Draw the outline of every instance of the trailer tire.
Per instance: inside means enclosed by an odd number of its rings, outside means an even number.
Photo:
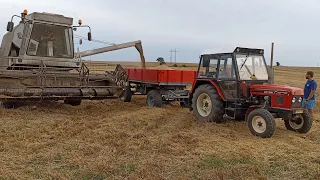
[[[252,111],[248,116],[248,127],[251,133],[255,136],[256,136],[264,138],[268,138],[272,137],[275,132],[276,126],[275,120],[271,113],[268,110],[259,108]]]
[[[121,100],[124,102],[131,102],[133,93],[132,92],[130,87],[126,87],[126,91],[125,89],[123,97],[121,97]]]
[[[64,103],[67,104],[74,106],[77,106],[81,104],[82,100],[81,99],[79,100],[64,100]]]
[[[162,97],[159,90],[150,90],[147,95],[146,102],[149,107],[161,107],[163,103],[162,98]]]
[[[308,133],[312,126],[312,119],[308,112],[305,110],[304,109],[303,114],[300,115],[300,118],[295,121],[293,121],[289,119],[284,119],[286,129],[292,131],[297,132],[301,134]]]
[[[193,112],[198,120],[210,122],[222,123],[224,121],[223,117],[224,113],[224,103],[220,96],[218,94],[216,90],[212,85],[208,84],[204,84],[204,85],[199,86],[195,91],[193,95],[192,102],[192,106]]]

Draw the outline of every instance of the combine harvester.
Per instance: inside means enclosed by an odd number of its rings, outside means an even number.
[[[263,49],[255,49],[238,47],[232,52],[225,52],[213,54],[204,54],[200,56],[198,71],[194,73],[175,70],[158,70],[136,69],[127,69],[130,83],[133,93],[139,92],[143,94],[147,94],[147,105],[151,107],[161,107],[161,105],[170,100],[178,100],[185,107],[189,107],[198,120],[219,123],[226,119],[235,120],[246,120],[250,131],[253,135],[265,138],[269,138],[274,135],[276,128],[275,118],[284,120],[285,127],[289,130],[300,133],[307,133],[311,129],[312,123],[312,119],[307,111],[302,106],[303,90],[299,88],[274,84],[268,81],[273,75],[267,68]],[[192,83],[192,90],[184,90],[187,84]],[[128,87],[125,94],[130,94]]]
[[[82,27],[89,28],[88,36],[88,40],[91,41],[91,29],[88,25],[83,25],[80,19],[77,26],[73,26],[73,19],[62,15],[46,13],[39,13],[35,12],[28,15],[25,9],[21,16],[13,15],[10,22],[7,25],[7,33],[3,36],[0,52],[0,100],[5,107],[11,107],[27,100],[64,100],[65,104],[79,105],[82,99],[100,99],[117,98],[122,96],[128,79],[126,71],[119,65],[112,71],[99,74],[88,68],[81,58],[83,57],[130,47],[136,47],[140,55],[143,69],[145,67],[145,61],[142,48],[141,41],[137,41],[109,46],[82,52],[74,53],[74,40],[73,32]],[[13,18],[18,17],[21,19],[18,25],[14,27]]]

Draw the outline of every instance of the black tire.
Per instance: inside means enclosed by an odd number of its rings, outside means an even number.
[[[126,89],[124,93],[123,97],[121,97],[121,100],[124,102],[131,102],[133,93],[132,92],[130,88],[131,87],[126,87]]]
[[[67,104],[74,106],[77,106],[81,104],[82,100],[81,99],[79,100],[64,100],[64,103]]]
[[[6,109],[12,109],[19,108],[20,107],[24,105],[20,102],[21,103],[14,101],[2,101],[2,107]]]
[[[204,121],[211,122],[221,123],[224,122],[223,116],[224,114],[224,103],[213,86],[209,84],[205,84],[200,86],[195,90],[195,91],[193,95],[192,102],[192,106],[193,112],[198,120]],[[199,104],[199,110],[197,105],[199,96],[204,96],[208,97],[209,95],[210,102],[212,107],[207,110],[211,112],[203,112],[205,107],[204,107],[200,109],[201,104],[200,106]],[[201,103],[200,100],[199,103]],[[205,106],[207,105],[202,105]],[[209,114],[207,115],[204,114]]]
[[[185,101],[181,101],[180,103],[180,107],[183,108],[189,108],[189,103]]]
[[[304,110],[302,115],[301,113],[301,117],[294,120],[284,119],[286,129],[292,131],[297,132],[303,134],[309,132],[312,126],[312,119],[309,113],[305,110]]]
[[[259,108],[252,111],[248,116],[248,127],[250,131],[254,136],[258,136],[264,138],[268,138],[272,137],[275,132],[276,126],[275,120],[271,113],[268,110]],[[257,117],[263,118],[259,121],[258,119],[256,120],[255,117]],[[261,131],[257,129],[262,128]],[[262,121],[261,121],[262,119],[264,120]],[[256,121],[257,121],[258,122],[253,122]],[[264,126],[265,128],[265,129],[263,128]]]
[[[150,90],[147,95],[147,97],[146,102],[149,107],[161,107],[163,103],[162,98],[162,97],[159,90]]]

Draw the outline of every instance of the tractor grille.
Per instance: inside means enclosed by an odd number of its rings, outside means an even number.
[[[302,99],[302,96],[295,96],[293,97],[297,100],[293,103],[292,104],[292,108],[298,108],[302,107],[302,102],[300,101],[299,103],[299,98],[301,97]]]
[[[276,103],[279,104],[283,105],[284,103],[284,97],[282,96],[277,96],[276,99]]]

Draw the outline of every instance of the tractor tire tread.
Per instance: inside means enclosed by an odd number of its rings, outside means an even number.
[[[268,110],[259,108],[252,111],[248,116],[248,127],[250,131],[254,136],[258,136],[264,138],[268,138],[272,137],[275,132],[276,128],[276,123],[274,118],[270,112]],[[258,115],[262,117],[266,122],[266,127],[267,125],[265,132],[261,133],[256,132],[253,128],[252,125],[252,119],[257,115]]]
[[[210,84],[203,84],[205,85],[201,85],[196,89],[192,99],[192,107],[193,111],[198,119],[199,119],[210,122],[220,123],[224,122],[224,117],[223,119],[224,111],[224,103],[214,87]],[[202,117],[197,111],[197,107],[196,106],[198,97],[201,93],[205,93],[209,94],[209,95],[212,100],[213,109],[211,113],[206,117]]]
[[[297,132],[301,134],[305,134],[305,133],[309,132],[312,126],[312,119],[309,113],[305,110],[303,112],[302,118],[303,116],[304,122],[303,126],[299,129],[295,129],[290,126],[289,121],[290,121],[289,119],[285,119],[284,121],[286,129],[292,131]]]

